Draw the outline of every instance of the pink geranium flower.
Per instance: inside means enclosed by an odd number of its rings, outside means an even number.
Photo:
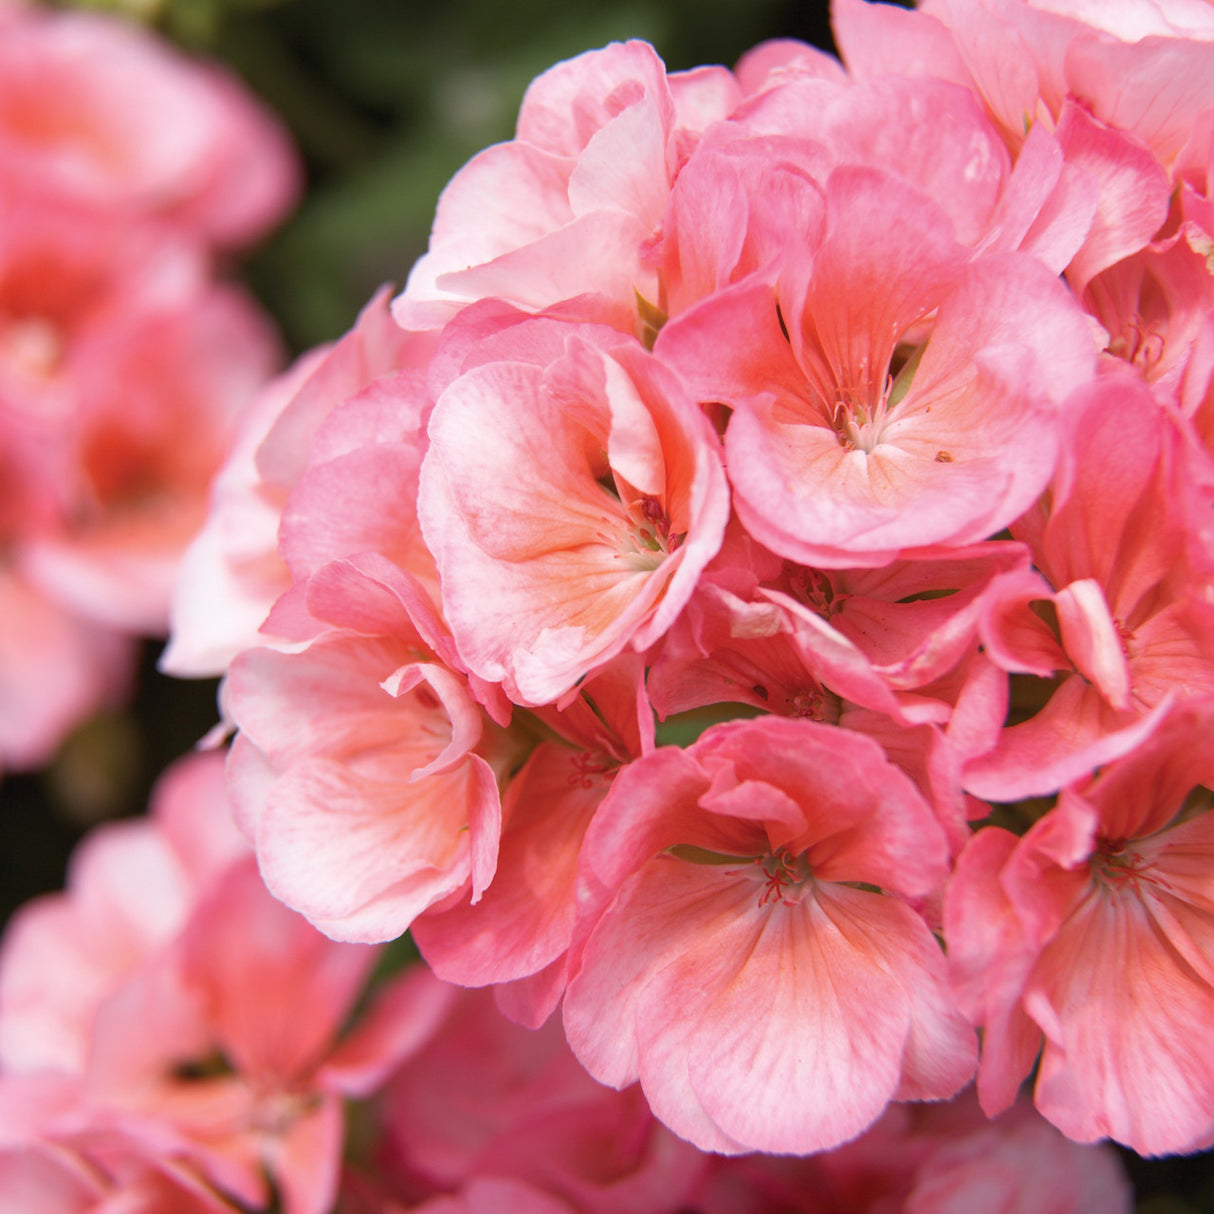
[[[962,544],[984,539],[1027,508],[1048,481],[1060,440],[1059,406],[1094,371],[1094,346],[1081,314],[1054,278],[1028,257],[1007,254],[969,261],[936,203],[876,169],[841,167],[826,181],[826,229],[816,247],[787,247],[776,287],[749,280],[704,302],[663,328],[654,352],[679,370],[701,401],[724,401],[733,408],[725,443],[735,506],[746,528],[771,549],[809,565],[836,567],[885,564],[903,552],[937,543]]]
[[[470,303],[492,296],[533,312],[567,300],[574,316],[606,322],[629,334],[639,327],[638,296],[654,304],[659,293],[650,243],[658,236],[672,181],[696,134],[715,119],[724,118],[741,96],[737,84],[723,68],[705,69],[668,79],[662,62],[650,45],[635,40],[588,53],[554,67],[531,83],[520,111],[516,139],[480,152],[452,179],[440,199],[428,251],[415,266],[393,310],[403,325],[413,329],[441,325]]]
[[[573,1050],[596,1078],[617,1087],[639,1080],[658,1118],[703,1149],[733,1154],[747,1150],[805,1153],[835,1146],[862,1131],[894,1099],[940,1099],[955,1093],[973,1073],[975,1044],[946,990],[944,956],[916,907],[938,888],[948,870],[943,829],[907,778],[886,761],[875,742],[847,731],[811,722],[765,717],[714,727],[686,751],[664,747],[621,772],[588,833],[583,851],[584,921],[565,1005],[565,1026]]]
[[[231,713],[240,730],[229,764],[232,795],[244,831],[256,848],[263,875],[276,895],[330,935],[346,940],[381,941],[399,936],[420,912],[472,882],[474,897],[490,884],[496,863],[501,811],[496,774],[481,749],[496,763],[508,761],[456,663],[423,590],[381,557],[329,563],[280,601],[268,631],[292,636],[290,650],[251,649],[234,661],[227,686]]]
[[[1008,1106],[1039,1052],[1036,1106],[1069,1137],[1085,1142],[1108,1136],[1145,1155],[1203,1149],[1214,1135],[1214,1074],[1207,1051],[1195,1047],[1214,1013],[1214,978],[1210,971],[1214,818],[1205,810],[1208,793],[1186,800],[1194,786],[1214,783],[1209,740],[1214,714],[1209,698],[1173,710],[1159,731],[1129,756],[1063,792],[1056,806],[1020,839],[997,827],[979,830],[960,860],[946,898],[945,928],[957,990],[970,1017],[985,1030],[978,1089],[989,1116]]]
[[[193,62],[130,23],[78,12],[57,12],[33,5],[9,5],[0,37],[0,182],[47,200],[67,201],[97,213],[139,222],[165,219],[192,236],[229,247],[250,243],[283,217],[299,190],[299,166],[284,129],[236,80],[217,67]]]
[[[430,445],[422,465],[418,509],[425,538],[438,566],[444,612],[462,658],[473,674],[501,683],[512,700],[524,704],[550,703],[626,647],[642,651],[668,628],[693,590],[697,576],[720,544],[729,508],[717,437],[676,378],[634,345],[621,345],[611,331],[546,320],[519,325],[493,347],[493,360],[479,363],[454,380],[437,401],[429,426]]]

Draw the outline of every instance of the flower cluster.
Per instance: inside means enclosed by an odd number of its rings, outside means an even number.
[[[736,66],[670,74],[647,43],[614,44],[553,67],[527,90],[514,139],[475,156],[443,192],[430,243],[399,296],[381,289],[348,333],[270,382],[244,416],[176,585],[167,671],[224,675],[222,710],[234,734],[222,787],[213,758],[179,768],[150,824],[112,828],[84,845],[67,894],[26,909],[0,954],[0,1174],[83,1212],[123,1198],[140,1210],[281,1206],[286,1214],[397,1214],[676,1214],[976,1209],[1114,1211],[1130,1202],[1105,1138],[1147,1155],[1199,1151],[1214,1143],[1214,1057],[1199,1047],[1214,1018],[1214,17],[1205,0],[924,0],[918,9],[833,0],[839,60],[795,41],[759,45]],[[380,946],[409,932],[426,964],[359,997]],[[352,1126],[344,1174],[342,1100],[367,1098]],[[210,821],[226,798],[243,842]],[[207,784],[178,815],[172,789]]]
[[[988,1115],[1007,1109],[1037,1060],[1037,1106],[1073,1139],[1113,1138],[1146,1154],[1200,1149],[1214,1135],[1214,1070],[1188,1047],[1214,1013],[1211,822],[1206,814],[1214,707],[1214,449],[1214,212],[1207,187],[1214,112],[1214,15],[1205,4],[1121,5],[1105,29],[1079,4],[927,3],[918,12],[840,0],[833,11],[844,63],[795,42],[759,46],[737,66],[669,75],[647,44],[614,45],[552,68],[527,91],[514,139],[474,157],[442,195],[430,245],[398,299],[375,298],[351,333],[276,385],[218,485],[211,517],[182,578],[170,669],[228,671],[231,794],[270,891],[338,940],[385,941],[409,929],[437,975],[465,986],[492,986],[509,1016],[538,1026],[561,1004],[569,1045],[593,1077],[620,1089],[638,1079],[658,1119],[705,1151],[811,1153],[851,1140],[896,1101],[949,1099],[975,1076]]]
[[[595,1083],[574,1058],[555,1019],[535,1033],[503,1019],[487,991],[459,990],[418,965],[399,975],[380,947],[331,941],[269,895],[227,809],[221,759],[208,754],[184,759],[162,778],[147,819],[99,827],[74,856],[67,891],[29,903],[13,920],[0,956],[0,1193],[12,1214],[220,1214],[273,1209],[292,1214],[613,1214],[878,1214],[896,1208],[927,1214],[972,1208],[993,1190],[1009,1196],[1011,1214],[1037,1214],[1045,1201],[1068,1214],[1129,1214],[1129,1190],[1112,1152],[1069,1142],[1024,1105],[989,1124],[972,1098],[947,1105],[891,1108],[868,1133],[839,1151],[803,1159],[705,1155],[658,1123],[637,1086],[619,1093]]]
[[[182,549],[203,522],[208,483],[231,445],[239,412],[276,367],[279,350],[272,326],[245,292],[215,278],[215,258],[262,235],[293,201],[298,184],[295,157],[280,127],[226,73],[188,60],[133,27],[97,17],[5,2],[0,8],[0,610],[0,768],[33,768],[48,761],[66,732],[97,707],[121,699],[128,679],[133,635],[166,631],[170,590]]]

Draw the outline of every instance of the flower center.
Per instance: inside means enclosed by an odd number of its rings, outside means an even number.
[[[1124,324],[1120,333],[1111,340],[1107,347],[1108,353],[1124,360],[1137,368],[1149,379],[1162,360],[1166,349],[1166,338],[1154,325],[1148,324],[1140,315],[1135,315]]]
[[[755,858],[754,863],[759,866],[764,882],[759,898],[759,906],[780,903],[787,906],[797,905],[801,898],[795,895],[812,879],[812,872],[804,853],[794,855],[783,849],[772,854]]]
[[[672,533],[670,521],[660,501],[653,496],[643,496],[629,507],[626,515],[629,526],[622,555],[631,568],[638,571],[650,571],[657,568],[667,556],[681,545],[686,533]]]
[[[889,383],[873,401],[869,394],[842,390],[838,394],[831,409],[831,423],[840,444],[846,451],[862,450],[869,453],[881,440],[888,412]]]
[[[1129,848],[1126,840],[1100,840],[1091,862],[1092,875],[1097,884],[1109,890],[1118,891],[1127,889],[1138,895],[1142,883],[1159,885],[1167,883],[1161,881],[1153,863]]]

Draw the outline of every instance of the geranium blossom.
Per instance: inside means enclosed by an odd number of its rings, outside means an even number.
[[[233,796],[245,833],[256,846],[262,873],[278,896],[332,934],[348,940],[379,941],[400,935],[420,911],[459,889],[470,875],[477,893],[493,878],[500,830],[500,798],[494,770],[477,749],[489,723],[462,679],[434,650],[417,590],[391,567],[363,569],[351,562],[336,562],[319,570],[279,612],[295,609],[301,643],[295,653],[254,648],[235,661],[228,686],[231,711],[241,731],[231,758]]]
[[[619,43],[556,65],[528,91],[514,138],[474,157],[443,194],[428,249],[390,309],[382,290],[335,346],[314,352],[258,401],[212,499],[212,514],[180,584],[171,668],[225,673],[228,792],[266,888],[295,911],[274,921],[315,962],[276,969],[282,989],[330,1011],[267,1040],[240,932],[268,906],[247,856],[187,918],[182,964],[213,1013],[240,1107],[271,1118],[255,1148],[193,1131],[213,1124],[161,1065],[174,1005],[141,986],[147,1043],[106,1025],[113,1076],[154,1057],[159,1095],[198,1114],[179,1156],[246,1204],[260,1200],[250,1160],[268,1167],[288,1206],[343,1189],[350,1211],[562,1211],[954,1210],[997,1196],[1011,1209],[1114,1210],[1128,1199],[1110,1155],[1065,1142],[1110,1136],[1144,1153],[1200,1150],[1214,1140],[1214,1080],[1190,1053],[1210,1023],[1207,770],[1214,675],[1214,304],[1208,66],[1214,23],[1185,0],[1091,6],[1082,0],[930,0],[918,11],[840,0],[833,9],[845,63],[788,40],[755,48],[738,66],[671,75],[645,43]],[[327,945],[313,927],[339,942],[382,942],[410,930],[428,967],[388,1009],[416,1052],[368,1114],[380,1154],[354,1151],[344,1182],[334,1172],[338,1095],[358,1093],[322,1059],[363,972],[326,984]],[[60,509],[43,470],[57,458],[25,412],[0,424],[24,458],[0,502],[0,525]],[[29,381],[55,350],[46,327],[14,325],[0,351]],[[1036,1114],[1009,1106],[1036,1062]],[[988,1127],[960,1091],[975,1073]]]
[[[944,835],[924,801],[870,740],[823,724],[768,718],[717,726],[686,751],[664,747],[620,774],[591,827],[584,851],[586,923],[563,1013],[571,1045],[593,1075],[617,1087],[639,1079],[653,1109],[666,1124],[704,1149],[733,1153],[749,1149],[804,1153],[838,1145],[871,1124],[891,1099],[940,1099],[954,1094],[972,1074],[975,1044],[946,992],[944,956],[914,905],[932,895],[948,869]]]
[[[744,284],[709,299],[663,328],[654,353],[675,365],[701,400],[721,400],[735,408],[725,438],[736,508],[747,527],[769,548],[803,562],[829,567],[886,564],[902,552],[940,542],[959,544],[987,537],[1027,508],[1048,480],[1059,441],[1059,406],[1091,373],[1095,356],[1087,326],[1064,292],[1029,258],[993,257],[968,263],[947,218],[932,201],[876,170],[839,168],[826,181],[826,230],[817,248],[788,248],[775,289],[765,283]]]
[[[1056,807],[1019,840],[999,827],[981,830],[962,856],[947,896],[945,924],[958,991],[972,1019],[985,1027],[979,1089],[988,1114],[1007,1106],[1041,1050],[1035,1091],[1038,1108],[1070,1137],[1086,1142],[1108,1136],[1146,1155],[1204,1148],[1214,1132],[1214,1078],[1203,1052],[1192,1048],[1214,1011],[1209,962],[1211,919],[1210,872],[1213,822],[1204,791],[1185,801],[1194,786],[1214,783],[1209,739],[1214,713],[1209,698],[1172,711],[1161,730],[1132,754],[1062,793]]]
[[[429,426],[430,444],[422,468],[418,507],[424,535],[438,565],[444,609],[462,658],[482,678],[501,682],[516,703],[539,704],[555,700],[580,678],[628,646],[642,650],[668,627],[691,592],[697,575],[719,546],[729,507],[716,437],[676,379],[636,347],[620,346],[603,330],[536,321],[518,328],[516,341],[496,344],[494,361],[472,367],[447,387],[437,402]]]

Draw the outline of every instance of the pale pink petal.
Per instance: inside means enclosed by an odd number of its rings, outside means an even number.
[[[0,612],[5,622],[0,634],[0,767],[19,770],[44,766],[71,730],[95,711],[115,704],[125,696],[135,656],[131,640],[67,609],[6,568],[0,570]]]
[[[1083,1141],[1110,1136],[1143,1154],[1182,1151],[1209,1132],[1214,1076],[1205,1053],[1191,1048],[1214,1012],[1214,990],[1159,939],[1160,928],[1167,922],[1170,898],[1095,891],[1041,956],[1025,994],[1025,1008],[1040,1023],[1049,1040],[1039,1070],[1036,1100],[1041,1111],[1070,1137]],[[1208,922],[1202,921],[1199,947],[1209,956]]]
[[[367,1010],[354,1027],[328,1056],[316,1074],[317,1087],[351,1098],[364,1098],[381,1085],[389,1072],[404,1063],[426,1045],[451,1010],[457,988],[441,982],[425,967],[419,966],[378,992]]]
[[[375,951],[365,946],[333,943],[269,895],[251,859],[231,869],[200,906],[184,938],[184,963],[189,980],[206,995],[208,1018],[227,1058],[242,1072],[285,1085],[303,1078],[329,1049],[375,962]],[[274,999],[267,999],[265,990],[274,990]]]
[[[284,1214],[328,1214],[337,1192],[345,1127],[341,1101],[322,1096],[316,1108],[297,1118],[275,1142],[269,1163],[273,1171]]]

